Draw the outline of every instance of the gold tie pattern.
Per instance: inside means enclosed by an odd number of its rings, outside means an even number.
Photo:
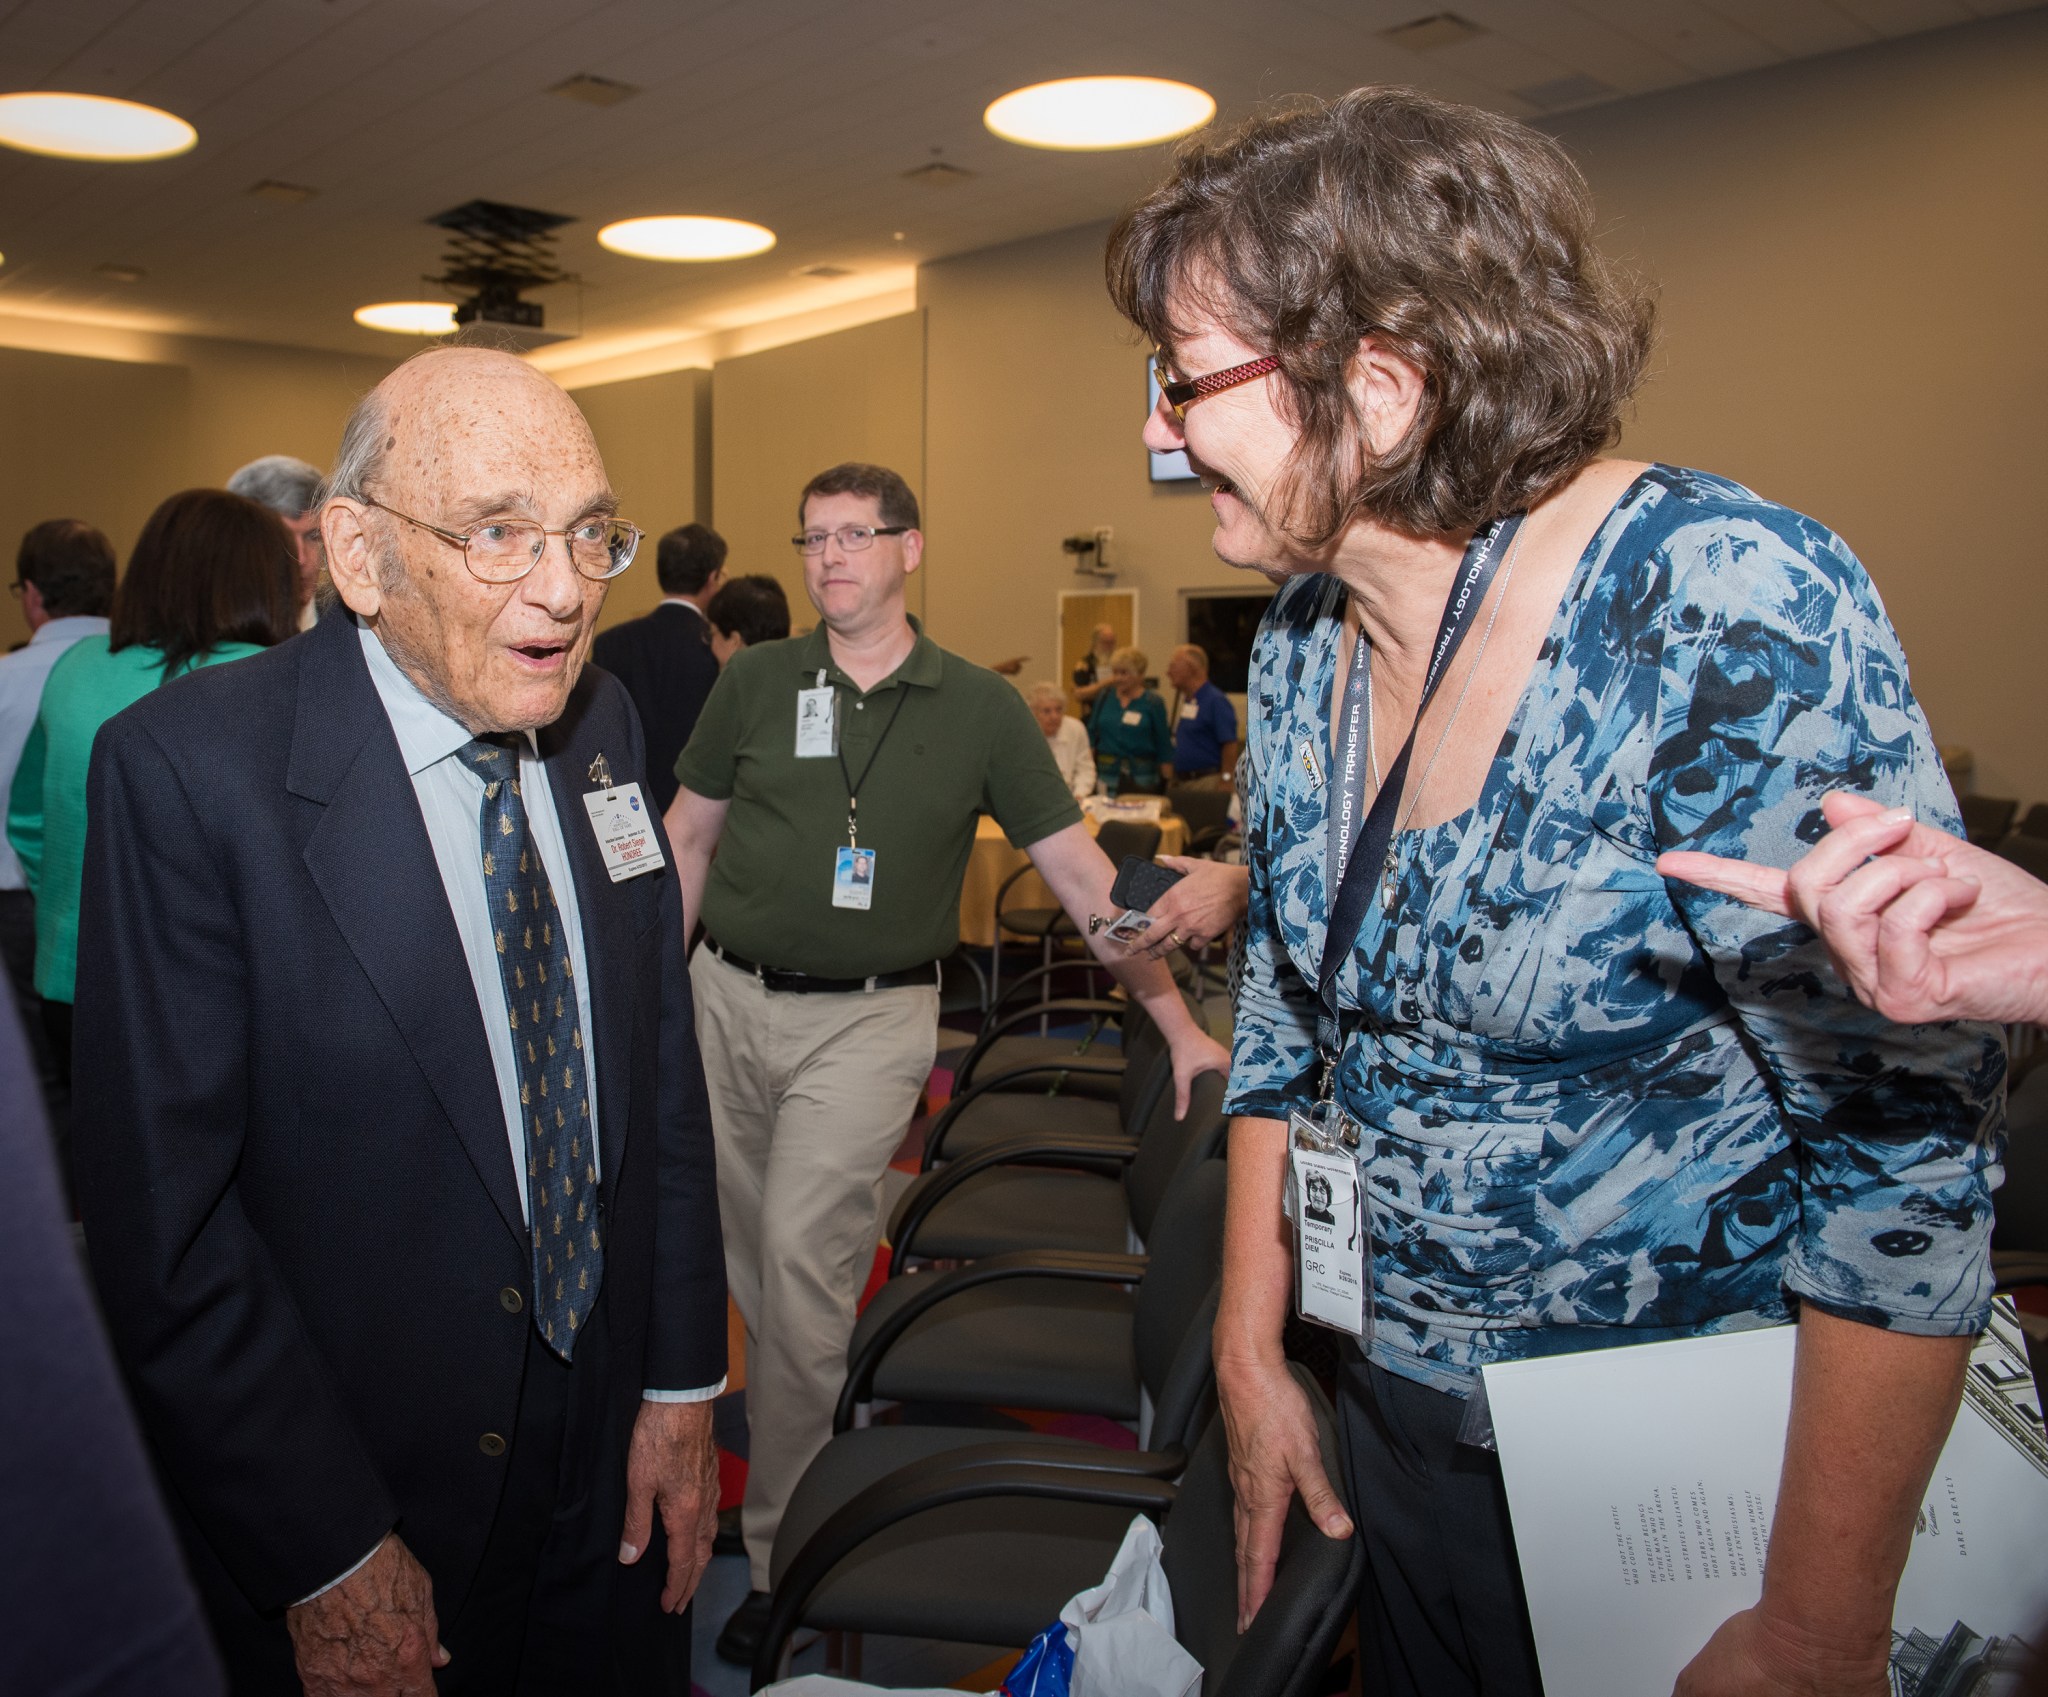
[[[597,1171],[590,1121],[589,1083],[573,985],[573,967],[549,878],[534,843],[520,790],[517,742],[478,738],[466,745],[461,756],[485,782],[479,820],[481,860],[518,1074],[526,1138],[534,1319],[550,1348],[567,1360],[596,1300],[602,1276],[603,1248],[596,1207]]]

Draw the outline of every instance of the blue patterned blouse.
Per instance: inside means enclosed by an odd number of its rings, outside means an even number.
[[[1788,866],[1822,833],[1821,794],[1849,787],[1956,830],[1956,809],[1877,593],[1847,547],[1824,527],[1720,478],[1658,465],[1634,482],[1583,553],[1474,810],[1394,839],[1392,910],[1375,900],[1339,981],[1341,1004],[1363,1016],[1337,1067],[1340,1101],[1361,1123],[1374,1253],[1375,1358],[1392,1371],[1456,1392],[1487,1362],[1782,1321],[1796,1298],[1880,1327],[1933,1335],[1974,1332],[1989,1313],[1988,1241],[2003,1128],[2003,1043],[1988,1026],[1894,1027],[1852,1001],[1810,930],[1656,874],[1657,853],[1685,847]],[[1294,579],[1275,598],[1255,646],[1243,784],[1251,904],[1238,955],[1231,1111],[1277,1118],[1313,1099],[1315,980],[1326,927],[1327,786],[1301,757],[1307,741],[1329,768],[1331,698],[1344,592],[1332,576]]]

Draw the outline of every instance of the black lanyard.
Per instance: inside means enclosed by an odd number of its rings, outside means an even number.
[[[908,686],[898,679],[896,703],[862,770],[858,784],[853,778],[845,761],[843,729],[834,739],[835,750],[848,792],[848,820],[849,846],[857,847],[857,801],[859,790],[864,786],[908,696]],[[838,714],[838,699],[835,685],[835,718]]]
[[[1344,1036],[1337,1003],[1336,982],[1361,930],[1372,892],[1384,870],[1420,720],[1483,603],[1502,556],[1508,551],[1525,515],[1512,514],[1478,531],[1469,543],[1444,610],[1414,723],[1354,837],[1347,842],[1363,791],[1365,765],[1359,721],[1369,688],[1370,649],[1361,628],[1342,704],[1343,750],[1332,776],[1332,826],[1329,851],[1331,876],[1337,880],[1318,979],[1319,1008],[1317,1044],[1326,1068],[1335,1066]]]

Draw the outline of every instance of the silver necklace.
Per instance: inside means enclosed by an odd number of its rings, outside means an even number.
[[[1502,569],[1499,591],[1494,600],[1471,665],[1413,791],[1406,810],[1389,839],[1388,852],[1381,879],[1382,906],[1390,910],[1393,902],[1395,849],[1400,833],[1411,823],[1435,767],[1481,665],[1500,612],[1508,594],[1524,531],[1518,531]],[[1369,644],[1364,704],[1370,768],[1376,794],[1380,785],[1372,720],[1371,649]]]

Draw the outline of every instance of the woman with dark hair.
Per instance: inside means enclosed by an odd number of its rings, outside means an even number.
[[[1172,175],[1120,222],[1107,261],[1116,305],[1158,344],[1164,393],[1144,432],[1154,452],[1184,448],[1209,487],[1219,556],[1280,581],[1254,657],[1242,807],[1251,892],[1235,1003],[1229,1228],[1215,1352],[1237,1496],[1241,1616],[1261,1605],[1294,1493],[1330,1535],[1351,1530],[1281,1353],[1297,1254],[1282,1203],[1291,1172],[1357,1170],[1364,1214],[1359,1288],[1313,1301],[1340,1331],[1346,1471],[1369,1561],[1361,1628],[1369,1690],[1445,1697],[1540,1690],[1500,1476],[1471,1396],[1487,1363],[1798,1320],[1793,1409],[1761,1603],[1726,1622],[1679,1679],[1682,1695],[1883,1692],[1894,1586],[1991,1290],[1987,1247],[2002,1128],[2002,1043],[1984,1026],[1899,1027],[1857,1004],[1809,930],[1656,873],[1659,853],[1689,849],[1789,865],[1822,829],[1821,796],[1844,786],[1954,830],[1957,813],[1885,612],[1850,548],[1822,526],[1712,474],[1604,458],[1651,346],[1650,304],[1596,252],[1590,192],[1559,146],[1515,122],[1397,89],[1295,107],[1183,152]]]
[[[219,490],[195,489],[167,498],[147,520],[114,596],[109,633],[80,640],[53,666],[9,796],[7,830],[37,901],[36,985],[57,1063],[68,1081],[82,860],[86,833],[86,781],[93,741],[102,723],[153,690],[190,670],[247,656],[283,640],[295,631],[297,554],[292,539],[277,516],[251,500]]]
[[[711,629],[711,648],[721,668],[741,648],[789,637],[791,626],[789,603],[780,582],[760,573],[729,579],[712,597],[704,612]]]

